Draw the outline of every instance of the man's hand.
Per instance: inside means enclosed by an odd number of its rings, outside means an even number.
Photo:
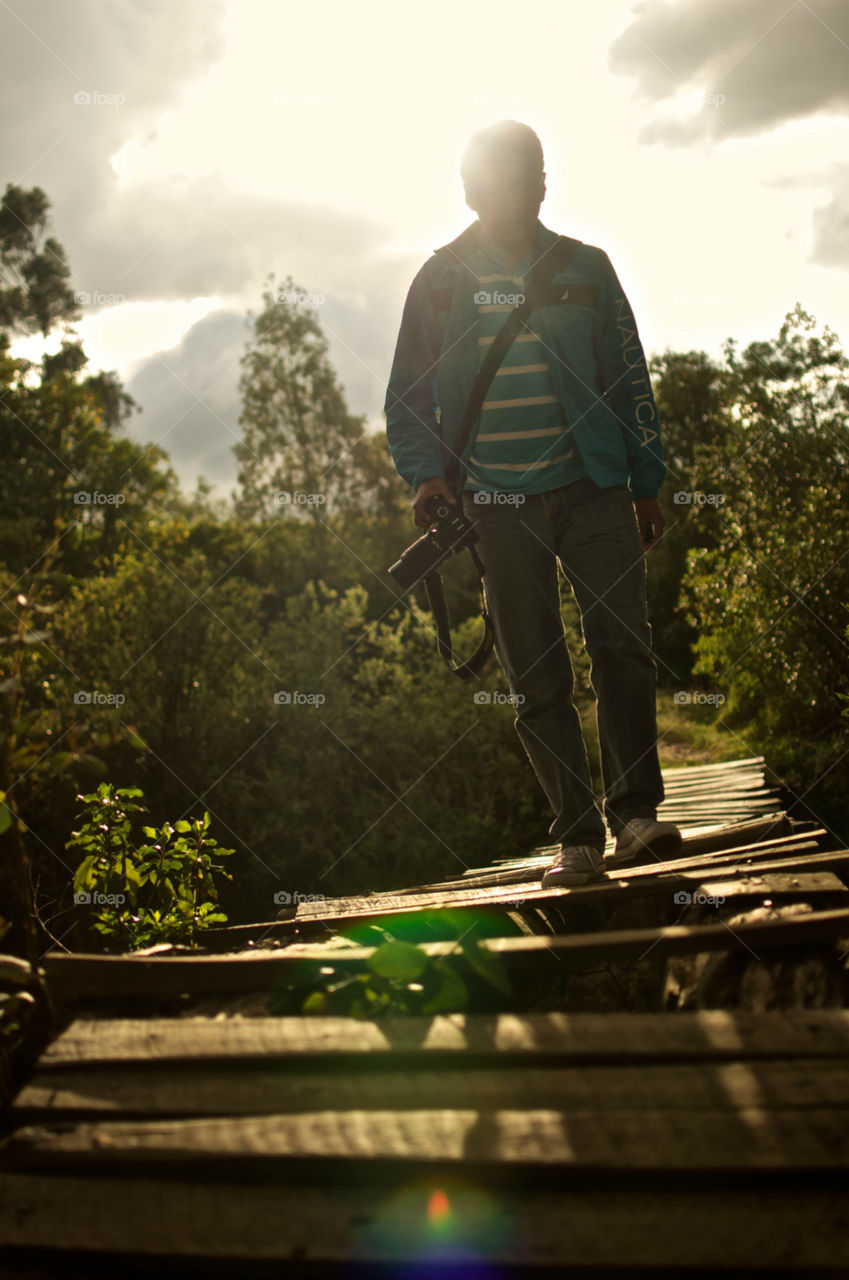
[[[429,527],[432,521],[423,508],[423,504],[427,499],[436,494],[441,494],[456,505],[457,499],[443,477],[434,477],[423,482],[419,487],[416,493],[412,508],[415,522],[418,527],[425,528]]]
[[[634,498],[638,525],[643,544],[643,550],[646,554],[650,549],[659,544],[662,538],[665,521],[657,498],[648,497]]]

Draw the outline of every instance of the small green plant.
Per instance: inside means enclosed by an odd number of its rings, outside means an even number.
[[[111,949],[126,950],[165,941],[195,944],[199,931],[228,920],[219,906],[215,876],[233,879],[215,859],[235,852],[220,847],[208,834],[210,815],[206,810],[202,819],[182,820],[173,825],[167,822],[159,829],[144,825],[141,832],[151,842],[134,846],[130,816],[148,811],[134,800],[143,794],[139,788],[115,788],[102,782],[95,793],[77,796],[84,804],[80,829],[73,832],[65,848],[82,850],[84,856],[73,878],[74,903],[89,910],[89,927]]]

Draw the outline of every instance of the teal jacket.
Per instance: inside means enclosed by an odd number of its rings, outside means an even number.
[[[607,254],[596,246],[581,243],[566,268],[555,275],[550,291],[551,303],[535,308],[528,319],[547,347],[552,378],[587,474],[601,487],[629,483],[634,497],[657,497],[666,472],[658,416],[645,359],[632,311]],[[454,240],[436,251],[415,276],[406,299],[384,405],[388,443],[397,472],[415,490],[424,480],[445,474],[445,467],[455,459],[459,429],[478,367],[477,278],[466,262],[479,243],[480,225],[477,220]],[[535,257],[558,238],[537,220]],[[473,446],[474,428],[459,465],[461,482]]]

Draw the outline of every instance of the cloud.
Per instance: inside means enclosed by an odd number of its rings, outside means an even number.
[[[214,485],[216,496],[227,497],[237,484],[237,463],[232,450],[243,434],[238,422],[241,406],[239,391],[240,360],[252,332],[247,314],[221,308],[195,323],[176,346],[139,362],[124,386],[142,409],[127,421],[128,432],[135,440],[159,444],[167,453],[184,490],[192,491],[201,473]],[[320,326],[328,340],[329,356],[352,413],[367,415],[367,426],[382,425],[382,409],[388,371],[400,318],[394,283],[399,264],[388,262],[367,295],[330,298],[316,306]],[[255,312],[261,310],[263,300],[258,296]]]
[[[346,272],[362,269],[362,258],[387,239],[387,230],[375,220],[307,202],[236,191],[221,173],[190,177],[176,173],[155,182],[120,181],[111,161],[123,147],[167,129],[172,112],[226,52],[224,0],[148,0],[143,6],[118,0],[33,0],[0,6],[0,111],[4,120],[19,122],[16,128],[7,127],[0,142],[0,184],[41,185],[51,201],[53,232],[67,250],[75,292],[118,296],[132,302],[214,296],[248,302],[268,273],[291,274],[308,289],[346,288]]]
[[[248,334],[245,315],[223,310],[211,314],[192,326],[177,346],[147,359],[124,386],[142,409],[127,421],[127,431],[135,440],[158,444],[166,451],[185,491],[192,490],[201,473],[214,484],[218,496],[227,497],[236,479],[236,462],[231,450],[241,436],[238,420],[240,409],[238,390],[239,362]]]
[[[849,9],[844,0],[817,0],[813,6],[801,0],[777,7],[772,0],[693,0],[687,4],[651,0],[637,7],[635,17],[609,48],[609,67],[615,72],[636,78],[636,95],[661,106],[661,113],[638,133],[639,142],[685,145],[701,140],[720,142],[759,136],[790,122],[822,116],[849,118]],[[832,185],[831,200],[812,214],[812,261],[826,267],[849,267],[849,169],[831,166],[827,174],[809,179],[808,186]]]
[[[686,89],[698,89],[704,97],[694,113],[655,120],[639,134],[640,141],[684,144],[702,138],[721,140],[761,134],[788,121],[820,114],[849,115],[849,79],[846,60],[849,53],[849,9],[844,0],[816,0],[814,7],[801,0],[778,6],[771,0],[688,0],[687,4],[653,0],[638,7],[634,18],[609,48],[609,67],[616,73],[636,77],[638,94],[659,103]]]
[[[379,417],[405,289],[420,263],[383,254],[390,233],[378,220],[342,208],[236,190],[223,174],[173,175],[155,182],[120,179],[111,161],[123,147],[168,129],[171,114],[227,51],[225,0],[109,0],[33,0],[4,2],[0,9],[0,113],[18,127],[5,129],[0,144],[0,191],[6,182],[43,187],[51,202],[52,231],[67,250],[74,292],[131,303],[218,297],[224,308],[193,327],[177,347],[153,357],[134,370],[129,387],[145,408],[145,416],[133,419],[152,439],[161,435],[181,477],[191,481],[201,469],[216,483],[235,479],[230,453],[238,412],[233,351],[245,335],[241,310],[260,309],[262,288],[270,273],[327,297],[320,318],[329,341],[331,357],[353,412]],[[180,384],[180,379],[208,404],[200,406]]]
[[[849,165],[837,166],[832,195],[827,205],[815,210],[812,220],[813,226],[813,242],[812,259],[823,266],[849,267]]]

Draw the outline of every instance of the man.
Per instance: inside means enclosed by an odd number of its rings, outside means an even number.
[[[422,504],[434,493],[458,500],[445,475],[457,471],[464,512],[476,525],[497,655],[518,705],[516,731],[556,815],[549,832],[560,848],[542,878],[542,887],[579,885],[604,876],[605,826],[593,792],[580,721],[573,700],[574,678],[560,613],[558,561],[571,585],[579,607],[597,706],[605,815],[616,844],[610,865],[621,866],[671,855],[682,845],[678,827],[655,820],[664,793],[657,751],[656,676],[647,611],[644,554],[661,541],[664,521],[657,497],[665,472],[657,412],[636,324],[608,256],[596,246],[579,244],[517,336],[496,372],[462,458],[454,450],[477,369],[507,315],[522,297],[531,269],[556,250],[557,236],[537,218],[546,191],[542,147],[533,129],[505,120],[472,136],[460,166],[468,205],[479,217],[456,239],[435,252],[416,275],[406,301],[385,402],[388,442],[397,471],[414,488],[413,519],[422,528],[429,523]]]

